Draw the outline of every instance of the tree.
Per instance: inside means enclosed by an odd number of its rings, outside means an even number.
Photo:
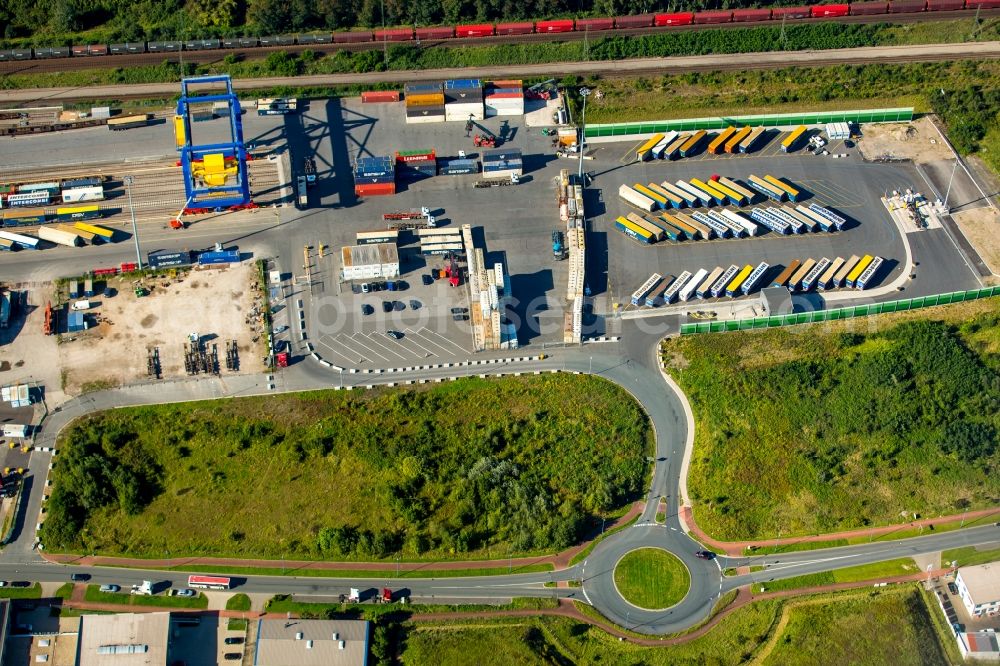
[[[236,0],[188,0],[187,9],[198,22],[205,26],[228,27],[232,25],[234,14],[237,7]]]
[[[941,447],[947,453],[954,453],[961,459],[968,462],[973,462],[991,455],[996,448],[996,428],[990,424],[966,421],[955,421],[950,423],[945,427]]]
[[[291,14],[289,4],[284,0],[249,0],[247,12],[248,21],[256,26],[264,33],[272,34],[286,32],[291,24]]]

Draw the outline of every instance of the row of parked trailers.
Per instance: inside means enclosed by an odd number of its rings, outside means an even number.
[[[62,58],[245,48],[376,42],[391,42],[461,38],[482,38],[531,34],[555,34],[655,27],[667,28],[688,25],[732,23],[752,23],[801,19],[831,19],[847,16],[871,15],[989,9],[1000,7],[1000,0],[876,0],[846,4],[824,4],[808,6],[645,14],[631,16],[474,24],[417,28],[396,28],[350,32],[179,40],[25,48],[0,50],[0,61]]]
[[[105,227],[81,222],[73,224],[61,224],[38,227],[35,237],[20,231],[16,232],[8,229],[0,229],[0,250],[14,251],[24,249],[40,249],[40,241],[46,241],[57,244],[72,247],[78,247],[88,244],[98,244],[114,242],[114,231]]]
[[[712,270],[701,269],[694,273],[686,270],[677,276],[654,273],[631,297],[631,305],[653,307],[670,304],[675,301],[687,301],[694,297],[701,299],[747,295],[757,288],[768,284],[764,277],[773,269],[766,261],[755,266],[748,264],[741,267],[735,264],[724,270],[720,265]],[[885,261],[880,256],[864,255],[863,257],[853,256],[849,258],[794,260],[769,283],[770,287],[784,287],[793,292],[806,292],[813,289],[826,290],[844,287],[863,290],[873,282]]]
[[[46,205],[57,203],[77,203],[104,200],[104,184],[106,176],[89,176],[42,183],[0,183],[0,209]]]
[[[751,204],[759,194],[779,203],[786,201],[798,202],[803,193],[796,186],[767,174],[762,178],[755,175],[749,175],[747,186],[736,180],[715,174],[707,180],[692,178],[688,181],[680,180],[673,183],[665,180],[660,183],[622,185],[619,189],[619,196],[628,203],[646,212],[661,210],[733,205],[740,207]]]

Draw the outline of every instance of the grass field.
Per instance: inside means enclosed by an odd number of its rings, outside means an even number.
[[[114,410],[82,419],[66,430],[42,537],[47,549],[151,557],[202,555],[368,561],[400,557],[408,560],[479,559],[555,552],[573,544],[603,515],[613,515],[642,494],[652,434],[640,407],[615,385],[600,378],[563,375],[488,380],[475,378],[411,390],[390,388],[351,393],[331,391]]]
[[[709,534],[722,539],[765,539],[908,522],[917,516],[951,514],[992,505],[1000,492],[1000,475],[991,472],[1000,462],[997,434],[1000,415],[1000,299],[989,299],[952,306],[820,325],[735,334],[695,336],[671,341],[664,346],[664,362],[690,398],[696,421],[696,440],[688,483],[698,522]]]
[[[686,567],[676,556],[665,550],[656,548],[644,548],[627,553],[615,566],[614,575],[615,586],[623,597],[635,606],[646,609],[664,609],[679,603],[686,595],[690,586],[690,574]]]
[[[133,595],[121,592],[115,593],[100,592],[98,585],[88,585],[84,599],[89,602],[129,605],[197,609],[204,609],[208,607],[208,599],[202,593],[195,597],[184,597],[160,595],[149,596],[141,595]]]
[[[291,595],[277,595],[265,603],[265,611],[271,613],[291,613],[299,617],[310,618],[326,618],[342,616],[359,617],[374,620],[384,615],[405,616],[424,613],[445,612],[470,612],[504,610],[539,610],[556,608],[559,602],[552,598],[515,598],[508,604],[442,604],[410,603],[403,605],[398,603],[386,604],[358,603],[313,603],[296,601]]]
[[[243,611],[249,611],[251,607],[251,600],[246,594],[238,593],[228,599],[226,605],[226,610]]]
[[[760,583],[754,586],[756,591],[772,591],[809,588],[836,583],[857,582],[919,573],[919,569],[911,558],[901,558],[892,560],[796,577]],[[766,572],[762,575],[766,577]]]
[[[941,562],[943,567],[951,566],[951,562],[956,562],[958,567],[990,563],[1000,561],[1000,549],[978,549],[973,546],[959,548],[943,551],[941,555]]]
[[[41,586],[37,582],[27,587],[12,587],[9,585],[0,589],[0,598],[15,599],[27,599],[40,598],[41,594]]]

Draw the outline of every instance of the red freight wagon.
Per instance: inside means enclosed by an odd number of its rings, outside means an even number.
[[[732,20],[732,11],[705,11],[695,13],[693,21],[696,24],[708,24],[727,23]]]
[[[889,3],[889,13],[912,13],[925,11],[926,5],[926,0],[894,0]]]
[[[888,3],[884,0],[880,1],[862,2],[855,2],[850,5],[851,10],[850,14],[856,16],[867,15],[872,15],[887,14]]]
[[[350,43],[369,42],[373,41],[373,35],[371,31],[361,32],[351,31],[353,32],[333,33],[332,36],[334,43]]]
[[[1000,0],[967,0],[967,4],[966,8],[971,10],[978,9],[1000,8]]]
[[[89,45],[89,51],[90,55],[108,55],[108,45]]]
[[[677,25],[689,25],[693,23],[694,17],[693,13],[688,12],[684,13],[658,14],[654,15],[654,25],[659,27]]]
[[[783,17],[787,19],[799,19],[810,18],[811,14],[811,8],[807,6],[801,6],[797,7],[776,7],[772,9],[772,19],[780,19]]]
[[[71,47],[71,51],[73,56],[85,56],[89,55],[89,51],[88,46],[84,45],[75,45]]]
[[[375,103],[396,102],[400,101],[400,95],[399,91],[367,91],[361,93],[361,101],[364,103]]]
[[[513,35],[530,34],[534,32],[534,24],[531,22],[516,22],[512,23],[501,23],[496,25],[496,35]]]
[[[617,17],[615,19],[615,26],[620,29],[625,28],[629,28],[650,27],[653,23],[654,15],[650,14],[645,14],[641,15],[636,15]]]
[[[610,30],[614,28],[614,18],[592,18],[590,19],[577,19],[576,24],[576,30],[585,32],[592,31]]]
[[[964,8],[965,4],[965,0],[928,0],[927,11],[943,11],[960,10]]]
[[[492,36],[494,33],[494,26],[491,24],[477,24],[475,25],[462,25],[456,26],[455,31],[456,36],[460,38],[477,37]]]
[[[847,16],[850,8],[848,4],[830,4],[826,5],[816,5],[812,7],[812,17],[816,18],[833,17],[838,17]]]
[[[399,29],[375,30],[373,39],[377,42],[390,42],[409,41],[414,38],[413,28],[403,28]]]
[[[574,31],[574,21],[571,19],[567,19],[563,20],[558,20],[540,21],[536,22],[536,32],[541,33],[562,33]]]
[[[733,22],[749,22],[766,21],[771,18],[771,9],[745,9],[733,11]]]
[[[417,39],[444,39],[454,37],[454,27],[430,27],[428,28],[418,28],[414,31]]]

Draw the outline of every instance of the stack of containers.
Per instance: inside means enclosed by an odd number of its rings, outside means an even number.
[[[499,148],[501,149],[484,150],[482,157],[483,173],[484,178],[508,178],[512,175],[522,175],[523,167],[521,151],[516,148]]]
[[[355,168],[355,195],[361,197],[366,196],[395,194],[395,164],[393,158],[389,156],[359,158]]]
[[[400,151],[395,154],[399,177],[413,180],[425,177],[434,177],[437,173],[437,164],[435,150],[416,150],[414,151]]]
[[[438,171],[439,175],[462,175],[477,174],[479,171],[479,165],[478,160],[472,159],[465,159],[449,158],[438,161]]]
[[[442,85],[439,81],[430,83],[416,83],[406,84],[404,88],[406,111],[406,123],[416,123],[443,122],[445,118],[445,98]]]
[[[486,91],[485,98],[485,111],[487,116],[524,115],[524,94],[522,80],[491,81]]]
[[[465,121],[471,118],[481,121],[484,117],[483,92],[481,81],[477,79],[465,79],[461,80],[449,80],[444,82],[445,116],[446,121]]]

